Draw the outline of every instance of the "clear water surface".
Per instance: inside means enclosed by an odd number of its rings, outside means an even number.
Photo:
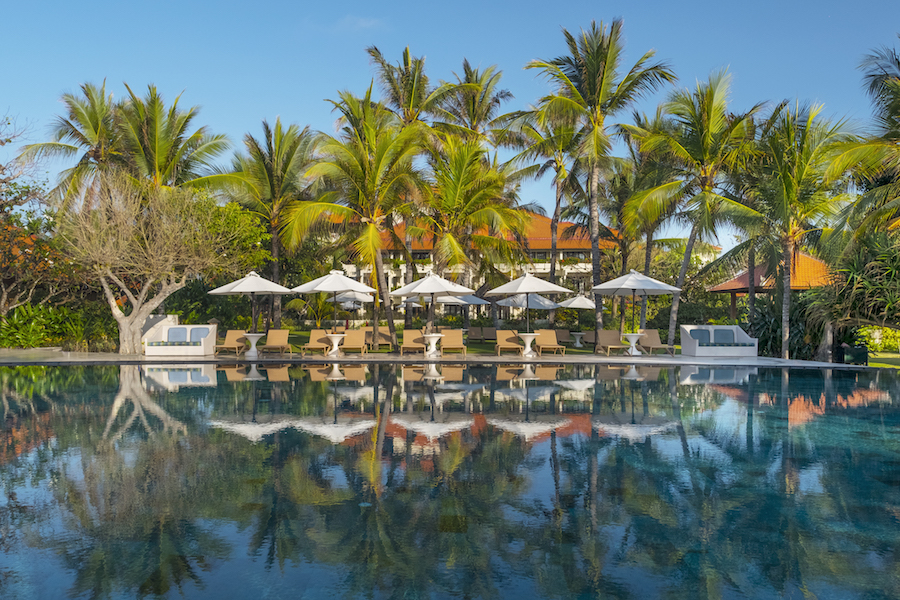
[[[0,599],[60,598],[614,598],[816,598],[900,598],[900,382],[892,372],[667,368],[436,366],[350,365],[216,370],[214,364],[183,368],[123,366],[0,368]]]

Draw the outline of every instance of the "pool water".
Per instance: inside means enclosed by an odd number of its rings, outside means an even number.
[[[588,366],[395,366],[373,364],[231,368],[125,366],[0,368],[0,599],[62,598],[818,598],[900,598],[900,380],[890,371],[721,369]]]

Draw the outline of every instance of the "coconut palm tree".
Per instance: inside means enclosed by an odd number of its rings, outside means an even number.
[[[211,186],[224,185],[232,179],[230,174],[213,172],[212,160],[230,147],[226,136],[209,134],[205,126],[190,133],[191,124],[199,112],[199,106],[192,107],[185,111],[178,108],[179,95],[169,108],[154,85],[149,85],[146,97],[140,97],[125,83],[129,96],[119,110],[120,126],[124,149],[129,169],[136,177],[149,180],[156,186]]]
[[[833,122],[819,117],[822,105],[804,106],[797,104],[793,109],[789,106],[780,108],[777,117],[773,117],[773,126],[761,142],[764,153],[763,177],[759,183],[760,214],[764,215],[770,230],[778,241],[782,254],[781,262],[783,283],[782,318],[782,358],[789,359],[789,316],[791,295],[791,273],[793,260],[801,247],[810,244],[819,237],[838,207],[850,197],[845,193],[838,193],[838,188],[828,176],[828,170],[834,158],[834,147],[853,141],[843,122]]]
[[[665,63],[650,63],[655,53],[651,51],[646,53],[623,75],[620,70],[624,51],[623,20],[614,20],[609,27],[592,21],[590,28],[576,36],[562,29],[570,53],[554,59],[530,61],[525,67],[540,69],[556,88],[556,92],[541,99],[542,112],[548,116],[567,116],[577,120],[583,129],[583,138],[579,154],[586,161],[588,170],[588,192],[594,285],[600,284],[600,230],[598,205],[601,171],[609,162],[611,143],[606,118],[624,110],[642,95],[675,80],[675,75]],[[602,298],[597,295],[596,328],[598,332],[602,327]]]
[[[675,128],[653,131],[641,130],[637,127],[624,127],[641,140],[641,151],[661,151],[669,155],[676,165],[679,177],[648,192],[642,199],[644,212],[650,219],[670,209],[672,197],[686,197],[686,201],[676,216],[691,227],[676,287],[683,286],[693,249],[698,238],[714,236],[718,225],[724,221],[726,206],[732,215],[740,213],[742,205],[724,194],[727,174],[743,166],[753,153],[752,117],[762,106],[757,104],[744,114],[732,114],[727,110],[731,79],[726,70],[712,74],[707,82],[698,82],[695,90],[686,89],[673,92],[663,107],[663,113],[674,120]],[[680,295],[676,293],[673,297],[669,326],[668,345],[674,344]]]
[[[87,82],[80,86],[82,95],[67,93],[60,98],[65,108],[65,115],[57,117],[51,132],[52,141],[26,145],[19,158],[25,160],[44,158],[77,159],[75,166],[61,171],[57,184],[51,192],[54,197],[61,200],[73,197],[86,185],[90,184],[97,173],[107,168],[123,166],[125,159],[121,133],[116,124],[117,104],[113,101],[112,94],[106,94],[105,81],[99,87]]]
[[[457,82],[441,104],[442,110],[434,127],[443,131],[466,137],[473,137],[496,147],[504,128],[505,118],[500,112],[502,104],[512,99],[513,95],[510,91],[499,87],[503,72],[493,65],[483,70],[474,67],[464,58],[462,76],[455,74]]]
[[[227,194],[260,216],[267,225],[268,232],[271,236],[272,280],[281,283],[280,260],[281,249],[286,246],[283,229],[285,213],[296,203],[311,199],[307,195],[304,174],[317,158],[316,151],[319,138],[308,126],[301,130],[295,123],[285,128],[278,117],[273,128],[264,120],[262,124],[263,135],[260,140],[248,133],[244,138],[245,154],[236,155],[232,166],[236,184],[228,187]],[[273,319],[275,328],[281,328],[281,295],[273,295]]]
[[[315,226],[338,224],[338,232],[347,241],[361,261],[371,267],[384,304],[393,347],[396,352],[398,346],[382,254],[386,238],[393,233],[392,215],[402,211],[410,190],[418,186],[418,175],[412,161],[420,151],[421,134],[418,127],[401,128],[396,117],[381,104],[372,100],[372,85],[361,99],[348,92],[341,92],[339,101],[331,101],[344,124],[339,137],[324,136],[320,150],[322,159],[309,168],[305,175],[314,182],[321,181],[329,188],[314,201],[300,203],[287,212],[285,219],[285,235],[291,247],[296,247]],[[378,323],[378,302],[374,307],[374,322]]]

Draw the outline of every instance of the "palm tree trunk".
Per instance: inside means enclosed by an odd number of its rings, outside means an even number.
[[[652,251],[653,231],[651,230],[646,233],[645,258],[645,263],[643,273],[645,276],[649,276],[652,258]],[[646,321],[648,302],[647,296],[643,296],[641,304],[640,327],[642,329],[646,328]]]
[[[550,224],[551,239],[549,281],[556,284],[557,252],[558,225],[561,211],[562,195],[562,184],[557,179],[556,186],[556,199],[554,212]],[[554,308],[549,314],[549,319],[551,327],[555,323],[556,311]]]
[[[626,244],[623,239],[623,243],[620,246],[620,250],[622,257],[620,272],[620,276],[623,276],[627,274],[628,254]],[[626,296],[620,296],[620,317],[619,330],[620,336],[624,333],[626,308]]]
[[[593,285],[597,285],[601,282],[599,240],[599,218],[597,192],[600,180],[600,166],[595,160],[591,167],[591,177],[589,195],[589,215],[591,246],[592,274]],[[603,300],[601,294],[595,294],[595,331],[596,339],[599,340],[603,326]],[[595,353],[600,354],[600,345],[595,345]]]
[[[393,352],[399,352],[399,346],[393,316],[392,308],[384,270],[383,258],[380,251],[375,253],[375,267],[378,284],[385,307],[385,315],[387,320]],[[373,324],[373,339],[377,341],[377,336],[379,329],[379,325],[377,321]]]
[[[415,274],[415,264],[412,258],[411,247],[412,239],[407,229],[405,236],[405,245],[408,258],[405,265],[404,284],[408,285],[413,282]],[[404,310],[404,329],[412,329],[412,314],[407,306]],[[405,225],[408,227],[409,223]]]
[[[690,262],[693,247],[698,235],[698,225],[696,222],[691,230],[686,247],[684,257],[676,285],[677,288],[682,288],[686,277],[686,272]],[[670,347],[674,346],[674,342],[677,322],[677,317],[680,300],[680,291],[673,294],[672,306],[670,314],[669,328],[667,344]]]
[[[748,321],[752,323],[755,309],[755,246],[752,244],[749,250],[748,267]]]
[[[782,316],[782,337],[781,354],[783,359],[789,359],[789,338],[790,334],[789,325],[791,293],[791,277],[793,250],[793,243],[788,239],[784,245],[783,254],[783,281]]]
[[[271,250],[272,258],[272,280],[276,283],[281,284],[280,277],[280,243],[278,237],[277,232],[272,232],[272,246]],[[273,322],[273,326],[276,330],[281,328],[282,310],[282,298],[280,294],[275,294],[273,298],[273,313],[272,318]]]

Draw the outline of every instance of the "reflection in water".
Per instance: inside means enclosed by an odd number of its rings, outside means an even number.
[[[900,517],[900,386],[891,372],[754,371],[592,366],[442,366],[329,365],[262,367],[213,373],[213,385],[188,385],[178,371],[142,373],[139,367],[1,369],[0,387],[4,418],[0,439],[0,597],[244,597],[269,596],[541,598],[897,597],[897,521]]]

